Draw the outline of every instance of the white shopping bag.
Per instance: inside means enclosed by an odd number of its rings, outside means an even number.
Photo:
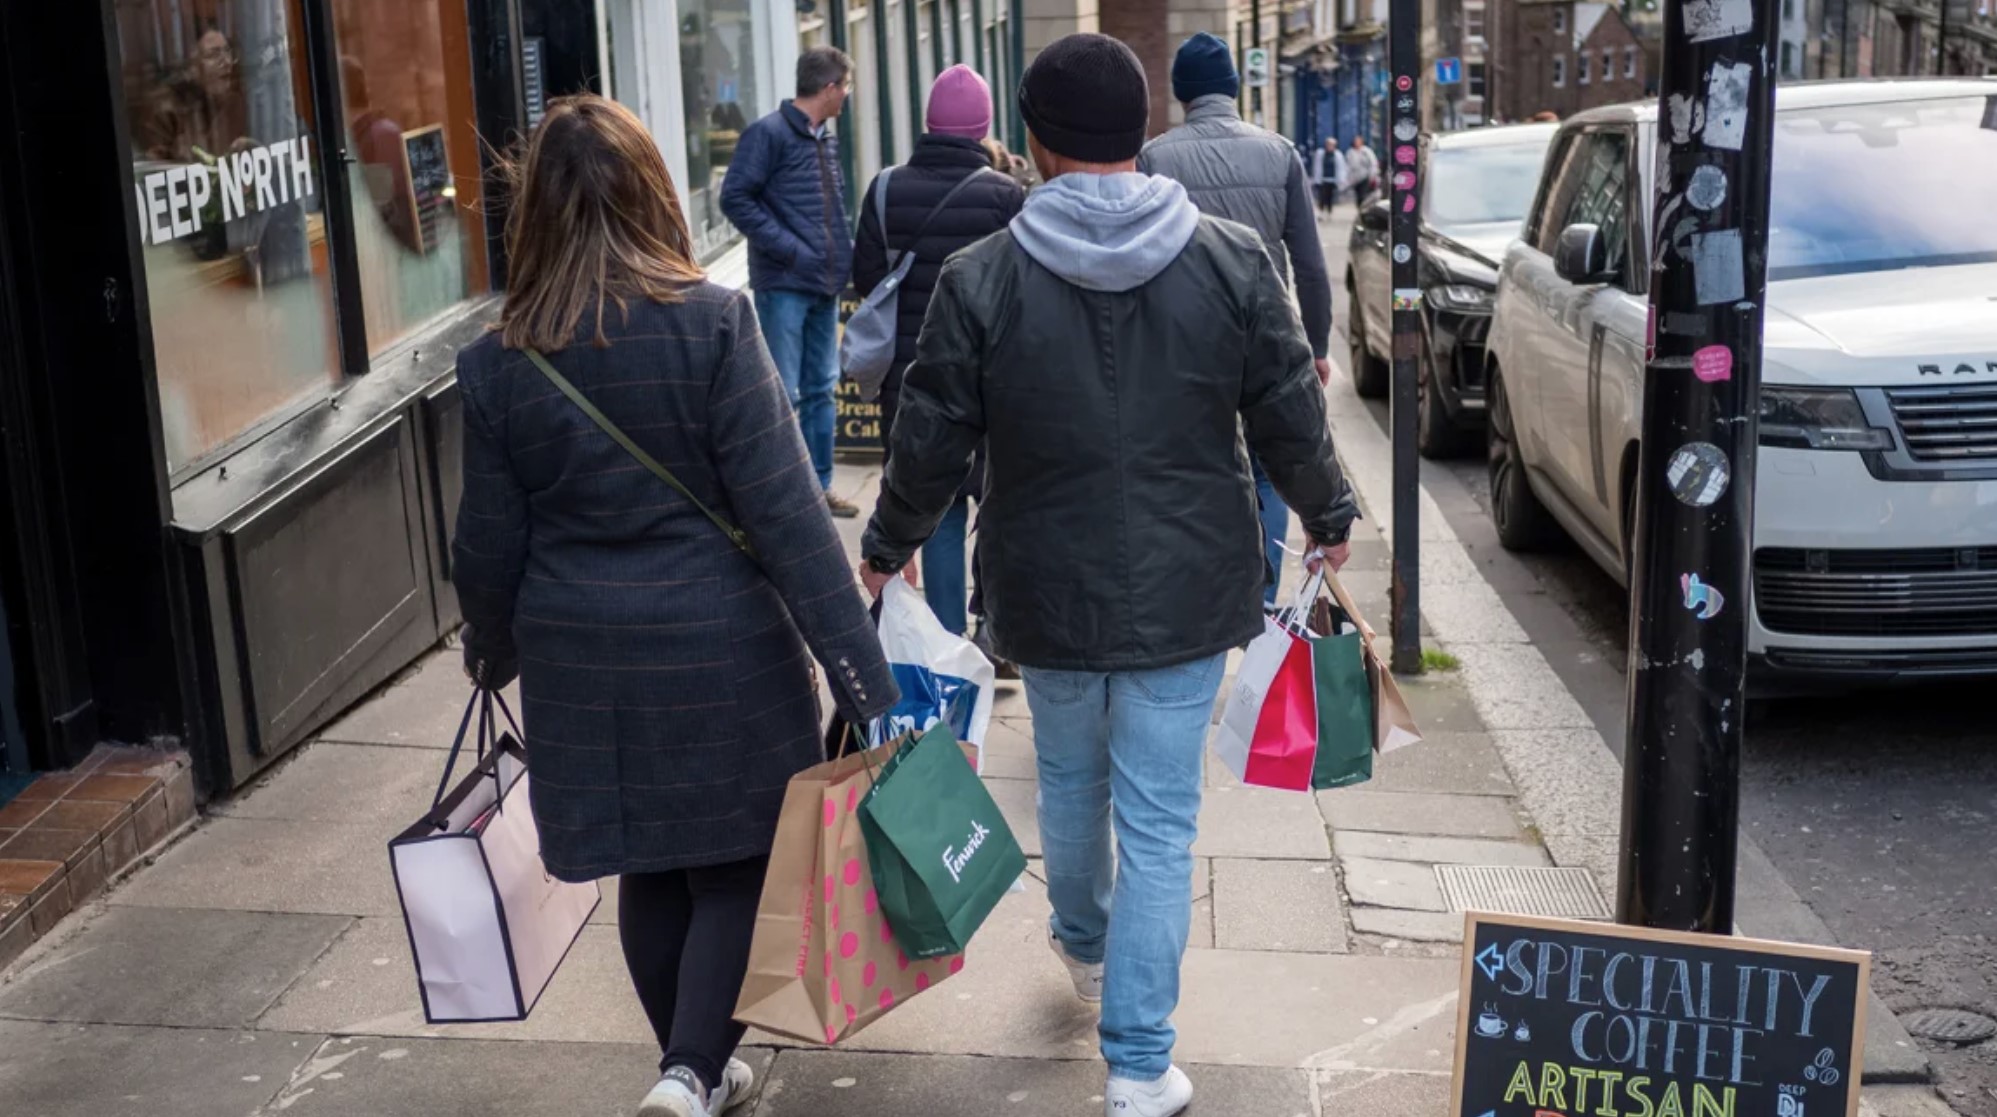
[[[947,721],[959,741],[977,747],[979,772],[983,771],[983,747],[992,714],[996,672],[993,664],[969,640],[945,630],[919,592],[899,578],[888,581],[883,593],[878,627],[881,643],[902,698],[877,725],[884,740],[910,733],[919,735],[938,721]]]
[[[1289,608],[1266,620],[1264,632],[1247,646],[1211,744],[1216,756],[1246,785],[1310,792],[1317,745],[1317,728],[1313,652],[1298,623],[1322,582],[1310,578]]]
[[[597,883],[567,884],[547,874],[540,857],[537,831],[529,805],[525,752],[511,733],[484,744],[497,731],[491,721],[492,694],[482,691],[468,708],[431,812],[390,843],[391,863],[414,956],[426,1020],[434,1024],[524,1020],[601,900]],[[473,713],[480,703],[478,763],[464,780],[444,794]]]

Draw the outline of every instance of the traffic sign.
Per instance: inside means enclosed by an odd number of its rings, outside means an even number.
[[[1243,79],[1250,84],[1264,84],[1269,80],[1270,74],[1269,49],[1264,47],[1250,47],[1244,52]]]
[[[1452,85],[1462,83],[1462,65],[1460,57],[1438,58],[1434,64],[1436,82],[1442,85]]]

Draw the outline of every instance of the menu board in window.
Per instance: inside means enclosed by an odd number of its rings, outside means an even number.
[[[408,168],[409,199],[417,233],[419,251],[426,255],[437,248],[445,222],[451,221],[456,191],[450,169],[445,134],[440,124],[403,132],[403,146]]]

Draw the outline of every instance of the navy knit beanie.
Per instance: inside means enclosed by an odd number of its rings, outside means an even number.
[[[1174,96],[1182,103],[1190,103],[1201,96],[1223,94],[1231,98],[1239,97],[1240,81],[1228,43],[1208,32],[1199,32],[1186,41],[1176,54],[1171,73]]]

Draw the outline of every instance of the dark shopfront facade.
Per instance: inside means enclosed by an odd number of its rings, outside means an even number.
[[[0,772],[67,767],[100,742],[182,741],[210,792],[237,786],[437,642],[458,620],[447,563],[460,457],[453,357],[491,320],[505,271],[497,233],[503,205],[480,138],[511,138],[554,96],[584,88],[597,70],[594,8],[584,0],[81,0],[75,3],[0,4],[0,504],[0,599],[7,641],[0,649]]]

